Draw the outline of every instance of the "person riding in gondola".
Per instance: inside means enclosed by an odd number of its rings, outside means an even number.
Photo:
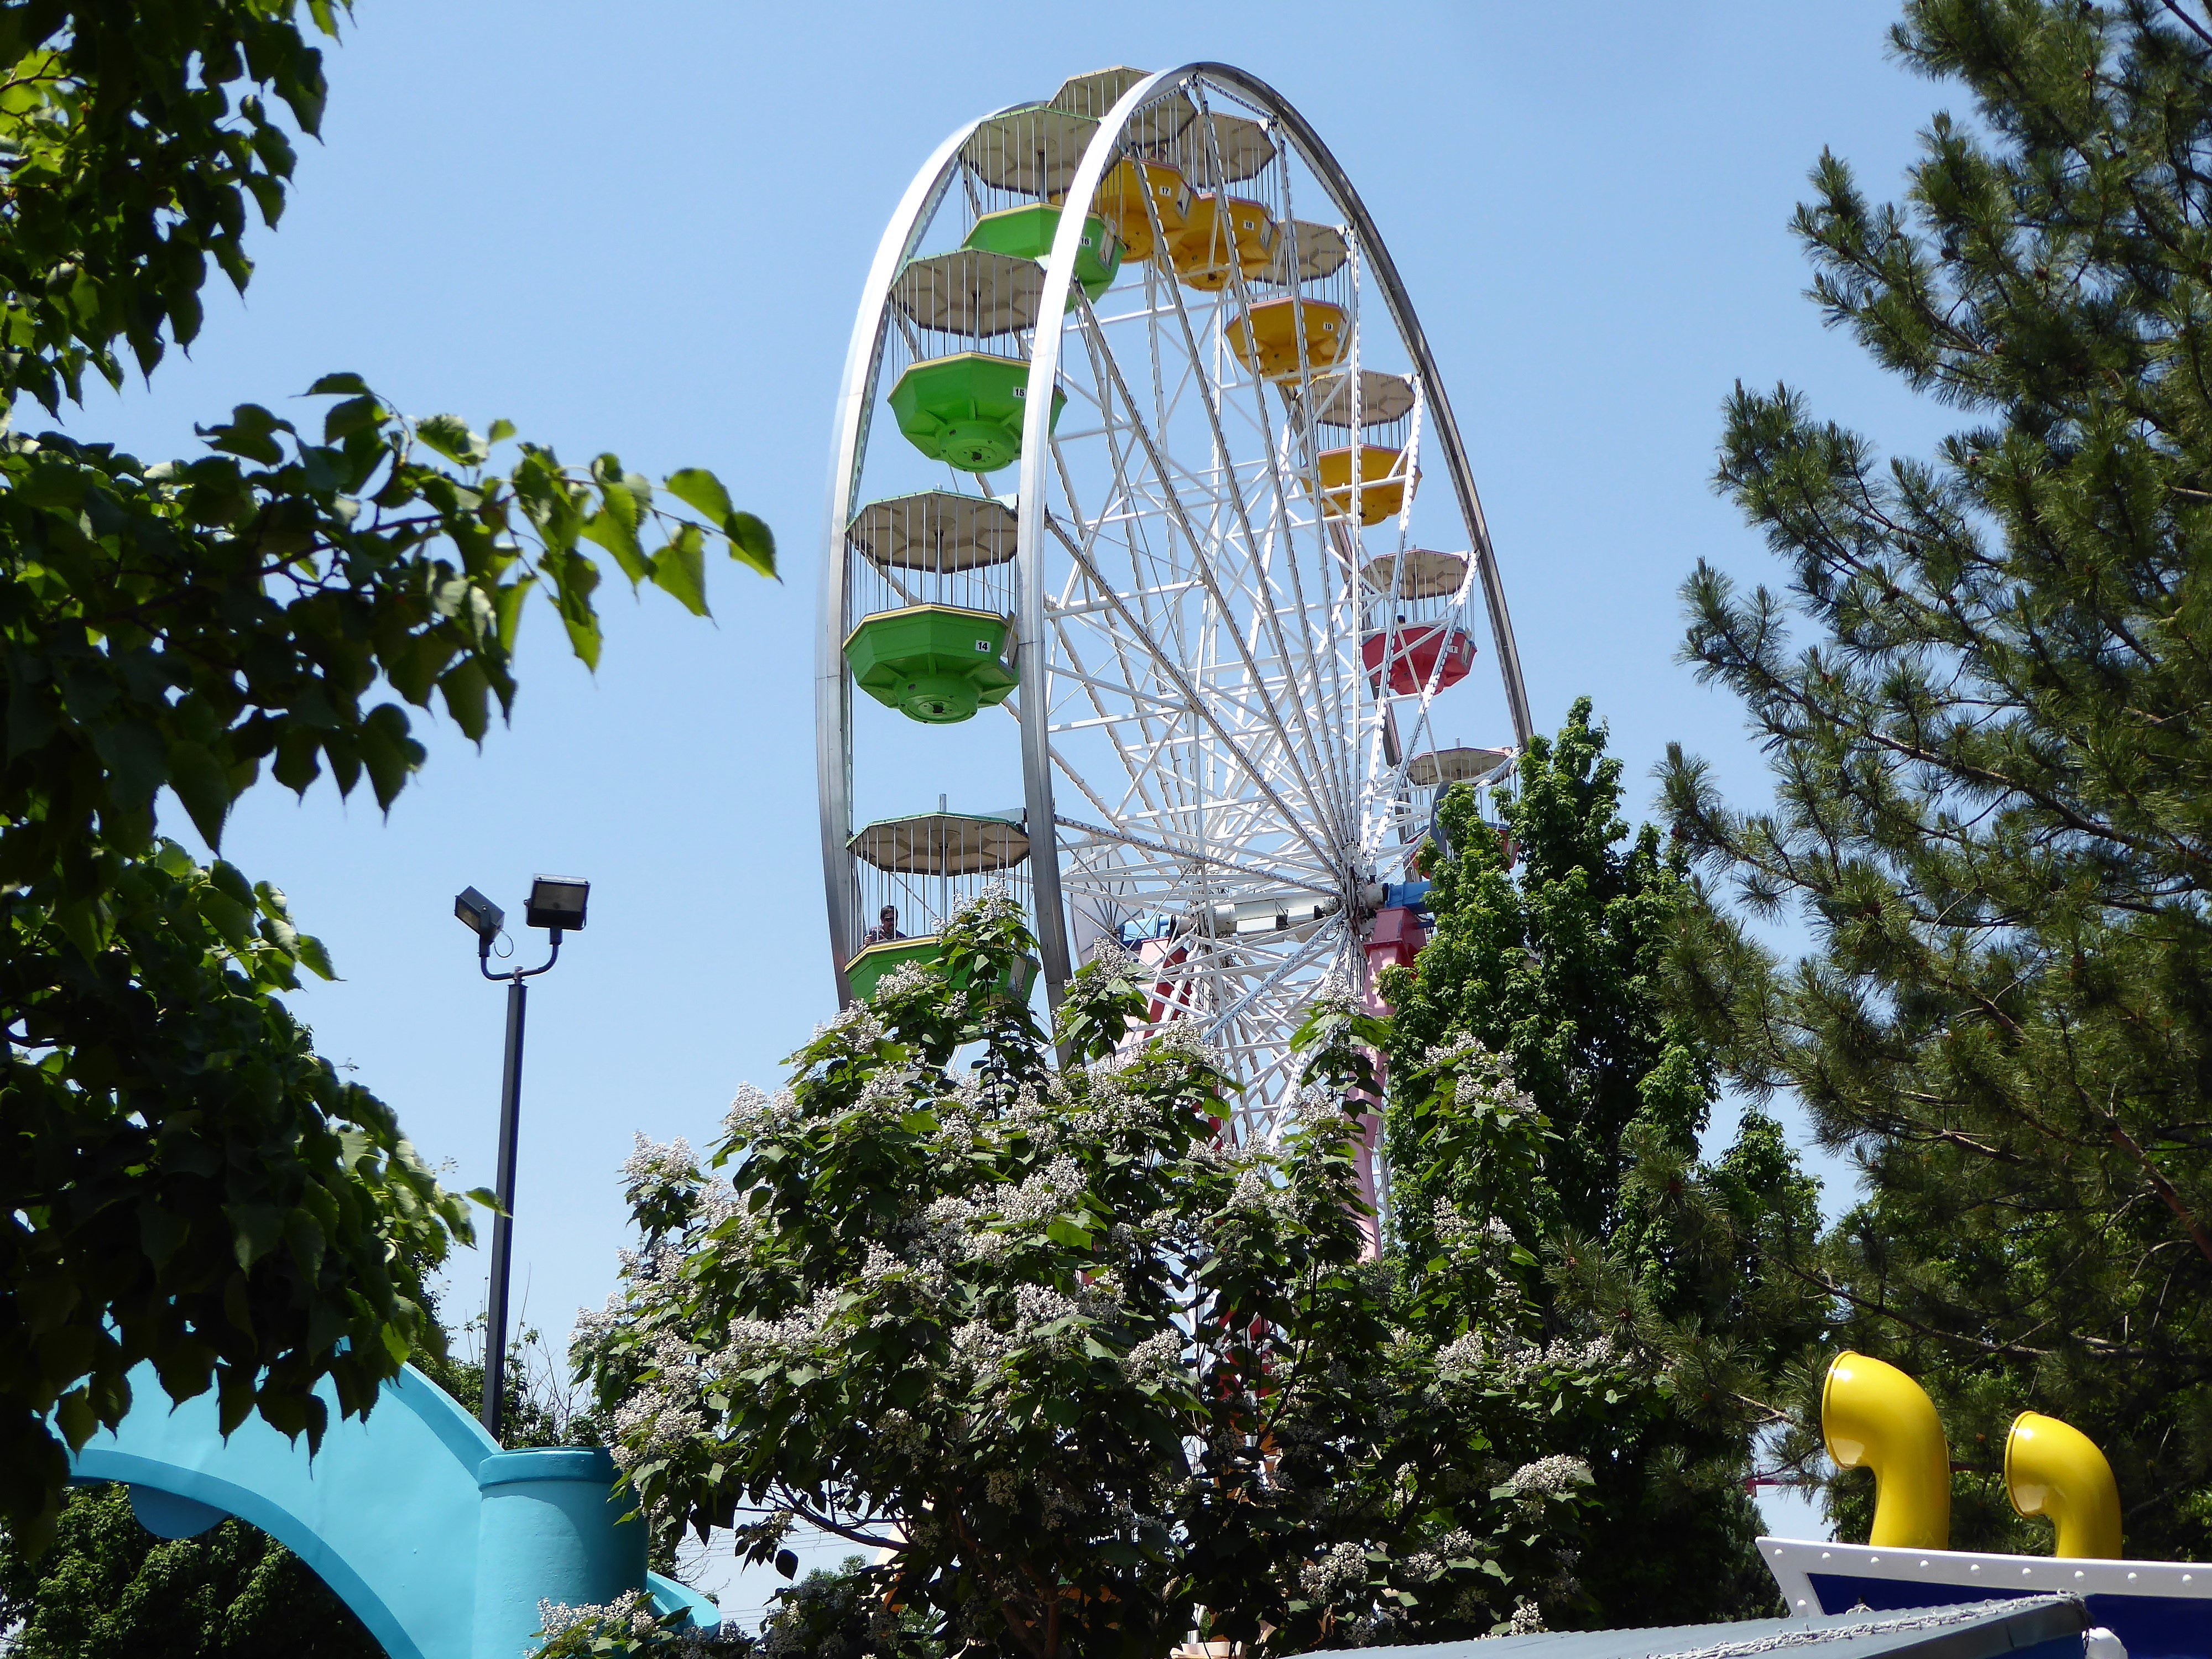
[[[899,940],[908,937],[898,929],[896,908],[886,903],[880,909],[877,924],[868,931],[864,939],[864,945],[871,945]]]

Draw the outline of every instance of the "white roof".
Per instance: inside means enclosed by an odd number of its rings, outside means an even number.
[[[861,508],[848,525],[848,539],[878,566],[947,574],[1003,563],[1016,556],[1017,520],[1014,509],[1000,501],[940,489],[872,501]]]
[[[1032,196],[1064,193],[1097,125],[1097,119],[1046,105],[1033,105],[990,118],[979,125],[962,149],[961,158],[980,181],[991,187]]]
[[[1387,556],[1370,561],[1362,568],[1363,580],[1376,595],[1389,596],[1395,580],[1397,598],[1416,599],[1443,597],[1457,592],[1466,578],[1469,558],[1464,554],[1409,549],[1401,556]],[[1401,574],[1395,568],[1401,557],[1404,568]]]
[[[1434,787],[1443,784],[1485,780],[1514,759],[1515,750],[1460,746],[1413,756],[1407,763],[1407,781],[1416,787]]]
[[[1274,263],[1267,275],[1270,281],[1286,283],[1291,280],[1289,262],[1294,239],[1297,250],[1299,278],[1309,280],[1331,276],[1342,268],[1348,259],[1348,244],[1339,228],[1311,222],[1292,221],[1282,227],[1278,239]]]
[[[1410,379],[1373,370],[1361,370],[1359,383],[1359,416],[1363,427],[1383,425],[1404,417],[1413,408],[1414,391]],[[1352,418],[1352,384],[1348,373],[1316,377],[1316,420],[1324,424],[1349,428]]]
[[[1005,335],[1036,326],[1045,271],[1036,261],[978,249],[963,249],[909,261],[892,283],[892,304],[918,326],[981,337]]]
[[[947,813],[933,813],[910,817],[879,821],[864,827],[848,843],[856,856],[878,868],[896,873],[963,875],[1001,871],[1017,866],[1029,856],[1029,841],[1020,824],[1005,819]]]

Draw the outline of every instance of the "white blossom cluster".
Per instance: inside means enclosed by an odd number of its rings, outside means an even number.
[[[651,1635],[659,1625],[648,1593],[634,1589],[611,1603],[572,1605],[545,1600],[539,1601],[540,1631],[549,1640],[574,1633],[590,1637],[604,1634],[639,1638]]]
[[[1468,1060],[1479,1056],[1488,1056],[1495,1060],[1504,1074],[1510,1077],[1510,1059],[1492,1055],[1490,1050],[1476,1036],[1464,1034],[1449,1044],[1431,1046],[1425,1053],[1421,1063],[1422,1070],[1434,1072],[1455,1068]]]
[[[1147,1046],[1156,1054],[1184,1057],[1206,1067],[1219,1070],[1225,1065],[1221,1049],[1206,1041],[1196,1020],[1176,1019],[1170,1022],[1152,1037]]]
[[[1445,1381],[1463,1381],[1478,1374],[1487,1366],[1489,1357],[1486,1341],[1480,1331],[1470,1329],[1439,1351],[1436,1358],[1435,1369],[1439,1378]]]
[[[732,1318],[728,1325],[725,1346],[709,1361],[709,1369],[720,1376],[763,1365],[786,1370],[818,1356],[829,1344],[834,1331],[847,1318],[837,1291],[826,1286],[817,1290],[807,1306],[772,1320],[750,1317]]]
[[[1238,1170],[1225,1209],[1265,1217],[1287,1219],[1293,1207],[1291,1195],[1276,1175],[1272,1159],[1255,1157]]]
[[[1466,1530],[1455,1528],[1437,1539],[1431,1548],[1415,1553],[1406,1558],[1406,1565],[1412,1576],[1425,1579],[1433,1577],[1445,1569],[1453,1561],[1477,1557],[1480,1548],[1479,1541]]]
[[[680,1186],[694,1177],[695,1158],[689,1140],[682,1136],[665,1145],[653,1144],[641,1132],[635,1134],[635,1150],[619,1169],[627,1197],[632,1202],[650,1188]]]
[[[1619,1355],[1609,1335],[1601,1334],[1583,1340],[1559,1337],[1540,1347],[1524,1342],[1500,1354],[1499,1362],[1510,1382],[1517,1382],[1543,1371],[1594,1372],[1614,1365]]]
[[[943,975],[932,966],[920,960],[911,960],[897,965],[878,979],[872,995],[879,1002],[890,1002],[926,986],[942,987]]]
[[[1326,1556],[1302,1566],[1298,1585],[1307,1600],[1327,1606],[1341,1599],[1348,1593],[1365,1587],[1369,1571],[1365,1550],[1357,1542],[1346,1541],[1335,1545]]]
[[[1607,1370],[1618,1363],[1619,1354],[1610,1337],[1603,1334],[1583,1340],[1561,1337],[1540,1346],[1508,1333],[1498,1337],[1496,1351],[1481,1330],[1469,1330],[1438,1351],[1435,1364],[1438,1378],[1449,1382],[1464,1381],[1482,1373],[1493,1373],[1497,1381],[1509,1387],[1531,1381],[1546,1373],[1569,1372],[1587,1373]]]
[[[975,897],[955,910],[952,919],[953,925],[966,927],[989,926],[1018,920],[1025,920],[1025,913],[1014,900],[1006,882],[995,878],[984,886]]]
[[[1462,1108],[1489,1107],[1516,1115],[1533,1115],[1538,1109],[1533,1097],[1514,1087],[1510,1073],[1486,1075],[1476,1070],[1461,1074],[1454,1089],[1455,1103]]]
[[[1015,1289],[1015,1333],[1018,1338],[1025,1332],[1034,1332],[1044,1325],[1074,1316],[1079,1310],[1072,1298],[1048,1286],[1024,1283]]]
[[[773,1097],[755,1085],[747,1083],[739,1087],[723,1121],[727,1139],[740,1146],[755,1144],[784,1132],[798,1121],[799,1110],[795,1097],[790,1089],[780,1090]]]
[[[1510,1225],[1498,1217],[1492,1216],[1479,1224],[1462,1214],[1449,1198],[1439,1198],[1433,1206],[1431,1224],[1438,1241],[1449,1249],[1474,1250],[1486,1253],[1509,1250],[1516,1241]]]
[[[816,1025],[810,1047],[833,1035],[842,1039],[848,1049],[867,1049],[882,1042],[888,1033],[871,1004],[855,1003],[848,1006],[831,1019]]]
[[[1057,1121],[1050,1130],[1055,1139],[1063,1137],[1110,1147],[1128,1149],[1158,1131],[1171,1115],[1186,1111],[1185,1104],[1170,1095],[1134,1091],[1130,1088],[1119,1055],[1091,1063],[1085,1070],[1079,1097],[1056,1077],[1051,1087]]]
[[[1000,1200],[999,1212],[1009,1222],[1032,1224],[1043,1222],[1066,1212],[1085,1186],[1081,1170],[1072,1158],[1062,1155],[1053,1159],[1045,1168],[1031,1175]]]
[[[912,1065],[884,1067],[872,1074],[851,1107],[852,1111],[894,1121],[912,1109],[917,1099],[929,1099],[942,1077],[924,1068]]]
[[[805,1580],[781,1594],[782,1605],[763,1626],[760,1650],[768,1659],[853,1659],[853,1646],[846,1638],[834,1633],[825,1637],[816,1631],[817,1611],[854,1595],[852,1585],[835,1580]],[[888,1641],[895,1627],[896,1615],[878,1599],[871,1596],[867,1619],[869,1647]]]
[[[1135,1345],[1121,1362],[1124,1374],[1133,1385],[1159,1387],[1181,1379],[1188,1374],[1184,1358],[1186,1340],[1181,1332],[1171,1328],[1159,1331]]]
[[[1347,1112],[1345,1097],[1327,1085],[1316,1082],[1305,1085],[1298,1091],[1291,1105],[1290,1115],[1295,1126],[1300,1127],[1330,1127],[1342,1121]],[[1362,1102],[1362,1109],[1371,1110],[1373,1107]]]
[[[682,1340],[665,1330],[655,1334],[644,1358],[657,1375],[640,1385],[615,1409],[613,1460],[625,1472],[651,1460],[655,1455],[677,1449],[702,1431],[706,1422],[696,1401],[695,1356]]]
[[[1504,1630],[1492,1633],[1499,1635],[1517,1635],[1542,1632],[1547,1630],[1540,1608],[1534,1601],[1524,1597],[1517,1601]]]
[[[1573,1486],[1590,1484],[1593,1478],[1589,1466],[1583,1458],[1565,1454],[1554,1454],[1530,1462],[1516,1469],[1505,1483],[1518,1495],[1528,1496],[1563,1493]]]

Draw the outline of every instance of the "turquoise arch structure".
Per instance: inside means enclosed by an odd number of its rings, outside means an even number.
[[[327,1382],[322,1389],[331,1423],[314,1455],[255,1416],[223,1437],[212,1392],[173,1406],[149,1365],[131,1376],[133,1405],[118,1428],[97,1435],[71,1461],[75,1480],[127,1482],[139,1521],[162,1537],[187,1537],[234,1515],[289,1547],[340,1596],[394,1659],[519,1659],[537,1647],[540,1601],[604,1604],[633,1589],[650,1589],[658,1608],[711,1626],[720,1617],[712,1601],[647,1569],[644,1528],[612,1491],[615,1468],[603,1448],[560,1448],[503,1451],[467,1411],[411,1366],[387,1384],[368,1418],[342,1420]]]

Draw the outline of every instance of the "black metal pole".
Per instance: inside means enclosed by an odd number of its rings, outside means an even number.
[[[495,1441],[500,1440],[506,1364],[507,1312],[519,1120],[519,1101],[524,1043],[526,988],[523,975],[518,974],[509,979],[496,1190],[500,1210],[494,1221],[481,1421]]]

